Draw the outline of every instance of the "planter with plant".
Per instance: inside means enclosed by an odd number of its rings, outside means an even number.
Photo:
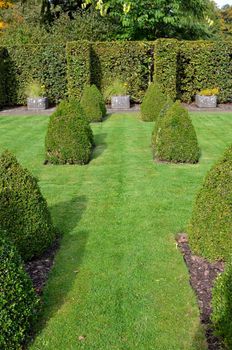
[[[48,108],[48,99],[49,98],[45,97],[45,86],[40,84],[38,81],[33,81],[29,83],[26,88],[27,104],[28,110],[44,110]]]
[[[197,107],[202,108],[216,108],[217,106],[217,95],[219,94],[219,90],[218,88],[215,88],[211,89],[206,89],[202,90],[197,94],[196,95],[195,100]]]
[[[111,108],[114,109],[129,109],[130,107],[130,97],[128,94],[128,87],[126,83],[123,83],[119,80],[115,80],[105,91],[105,92],[104,96],[107,102],[111,102]]]

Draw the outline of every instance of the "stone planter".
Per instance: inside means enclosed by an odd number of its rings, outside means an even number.
[[[197,107],[202,108],[216,108],[217,106],[217,97],[216,95],[208,96],[196,95],[195,99],[196,105]]]
[[[128,95],[121,95],[119,96],[112,96],[111,101],[111,107],[112,109],[116,109],[120,110],[129,109],[130,107],[130,96]]]
[[[28,110],[44,110],[48,108],[48,98],[46,97],[39,97],[35,98],[27,98],[27,106]]]

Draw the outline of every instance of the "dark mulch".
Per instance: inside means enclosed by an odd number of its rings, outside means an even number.
[[[32,280],[34,288],[39,295],[41,294],[44,286],[48,278],[48,275],[54,263],[54,258],[59,247],[59,238],[57,238],[45,253],[41,256],[26,263],[26,270]]]
[[[220,343],[218,338],[213,335],[213,330],[212,325],[210,321],[210,317],[212,312],[211,304],[212,296],[212,289],[215,279],[220,272],[221,274],[224,270],[224,263],[222,262],[209,263],[206,259],[193,255],[189,246],[188,242],[188,238],[186,234],[179,234],[177,237],[177,242],[181,252],[182,253],[190,274],[190,283],[195,292],[197,297],[200,310],[201,318],[201,323],[204,325],[206,337],[208,344],[208,350],[220,350],[222,347]]]

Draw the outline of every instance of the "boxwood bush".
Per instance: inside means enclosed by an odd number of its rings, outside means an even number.
[[[194,252],[210,260],[223,259],[228,260],[232,251],[232,214],[232,144],[225,152],[223,156],[212,168],[206,177],[203,185],[196,199],[189,228],[189,238],[191,246]]]
[[[54,164],[87,164],[89,161],[91,156],[93,145],[93,134],[84,112],[79,102],[73,100],[69,101],[62,101],[55,112],[51,115],[45,140],[46,158],[46,162]]]
[[[156,82],[150,84],[145,94],[143,101],[141,105],[141,119],[144,121],[153,121],[157,120],[158,117],[165,104],[166,100],[166,97],[162,92],[158,83]]]
[[[232,316],[231,318],[232,312],[232,265],[231,260],[227,265],[224,273],[219,275],[216,280],[214,286],[212,293],[212,308],[213,310],[211,319],[215,330],[216,335],[220,337],[225,345],[225,349],[232,349]]]
[[[23,344],[27,338],[31,327],[35,320],[39,305],[39,301],[33,289],[31,280],[24,270],[19,254],[10,242],[4,238],[5,234],[4,232],[0,232],[0,331],[0,350],[21,349]]]
[[[9,151],[5,151],[0,158],[0,226],[7,232],[7,236],[14,242],[19,252],[24,260],[28,260],[39,255],[46,250],[55,238],[55,230],[53,226],[49,210],[46,201],[42,195],[38,184],[38,180],[19,164],[16,158]]]
[[[103,115],[103,105],[101,102],[98,94],[96,94],[96,89],[91,86],[88,85],[84,88],[81,100],[81,107],[82,107],[89,122],[98,122],[102,121]]]
[[[106,116],[107,112],[106,106],[105,103],[104,98],[100,91],[94,83],[93,85],[91,85],[92,94],[95,96],[96,100],[98,100],[101,110],[103,119]]]
[[[176,163],[194,163],[198,162],[200,156],[200,152],[197,139],[196,133],[190,118],[186,109],[182,107],[179,101],[176,101],[168,110],[165,115],[157,120],[157,124],[156,131],[153,135],[153,139],[152,141],[154,158],[158,160]]]

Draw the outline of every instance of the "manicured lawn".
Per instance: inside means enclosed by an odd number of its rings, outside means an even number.
[[[197,350],[206,349],[202,330],[199,321],[199,314],[195,296],[189,285],[189,277],[184,263],[175,243],[175,234],[186,229],[194,197],[207,170],[232,140],[232,114],[192,114],[193,121],[196,128],[202,150],[201,165],[181,165],[155,164],[152,160],[150,145],[150,138],[153,124],[140,122],[135,114],[127,115],[118,114],[112,116],[103,123],[93,125],[97,145],[92,162],[86,166],[43,166],[44,139],[48,118],[44,117],[0,117],[0,150],[7,148],[14,151],[20,161],[39,177],[41,188],[48,201],[55,223],[63,234],[61,247],[44,293],[44,311],[38,335],[30,349],[35,350],[74,350],[78,349],[99,350],[149,350]]]

